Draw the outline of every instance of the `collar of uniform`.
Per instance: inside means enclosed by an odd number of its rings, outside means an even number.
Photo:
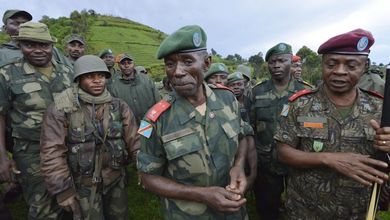
[[[122,72],[119,74],[121,74],[120,76],[120,80],[124,81],[124,83],[134,85],[136,85],[139,80],[139,77],[137,73],[135,71],[134,76],[134,78],[130,78],[126,79],[124,78]]]
[[[187,122],[191,119],[195,117],[195,112],[196,110],[194,106],[185,98],[180,96],[175,92],[173,94],[176,101],[174,102],[181,102],[178,106],[178,108],[174,108],[178,111],[176,115],[180,115],[179,120],[181,124],[185,124]],[[222,102],[217,98],[215,94],[209,87],[206,83],[203,83],[203,88],[205,89],[206,99],[206,107],[207,105],[206,113],[206,115],[208,111],[212,111],[220,109],[223,109],[224,106]]]
[[[8,41],[10,42],[3,43],[2,42],[1,47],[5,47],[11,49],[19,50],[19,48],[15,41]]]
[[[28,63],[26,59],[22,59],[24,60],[23,68],[25,72],[26,75],[35,74],[33,73],[37,72],[34,66]],[[58,62],[55,60],[54,55],[51,60],[51,62],[53,65],[53,71],[54,69],[56,73],[58,69]]]

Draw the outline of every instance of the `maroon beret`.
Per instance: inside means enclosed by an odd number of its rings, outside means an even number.
[[[370,47],[374,44],[375,40],[371,33],[371,32],[361,29],[357,29],[343,34],[341,34],[331,38],[321,45],[318,50],[318,54],[330,54],[328,53],[337,54],[361,55],[368,55],[370,51]]]

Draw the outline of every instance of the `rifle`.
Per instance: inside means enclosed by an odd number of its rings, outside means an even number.
[[[382,186],[378,186],[375,182],[372,191],[370,204],[366,219],[367,220],[375,219],[376,211],[379,205],[379,209],[383,211],[387,211],[389,207],[389,201],[379,201],[381,189]],[[386,77],[383,103],[381,121],[381,127],[390,127],[390,113],[389,115],[390,109],[390,63],[386,69]],[[390,158],[389,153],[384,152],[378,150],[375,155],[374,158],[388,163],[388,167],[382,170],[384,172],[389,173],[389,169],[390,163],[389,165]],[[387,184],[387,180],[386,182],[383,184]]]

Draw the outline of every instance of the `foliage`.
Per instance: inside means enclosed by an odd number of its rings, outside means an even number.
[[[322,78],[321,75],[322,75],[321,70],[321,58],[317,53],[313,51],[309,48],[305,46],[302,47],[302,48],[298,50],[297,55],[301,57],[303,61],[302,72],[302,78],[307,81],[314,85]]]

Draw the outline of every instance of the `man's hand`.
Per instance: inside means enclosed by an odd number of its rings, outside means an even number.
[[[371,126],[373,127],[376,132],[375,139],[374,147],[379,150],[384,151],[390,153],[390,127],[383,127],[381,128],[379,123],[376,121],[372,119],[370,122]]]
[[[72,212],[73,214],[73,219],[81,219],[82,215],[81,214],[80,206],[77,197],[74,195],[59,203],[59,206],[69,212]]]
[[[233,193],[241,195],[245,195],[244,194],[247,188],[247,181],[243,167],[237,166],[233,166],[230,171],[230,184],[227,186],[226,187],[227,190]]]
[[[207,187],[202,189],[202,193],[203,197],[202,202],[207,204],[207,205],[220,212],[235,212],[239,211],[242,206],[246,203],[246,199],[241,196],[241,195],[231,192],[228,191],[221,187],[218,187],[215,186],[211,187]]]
[[[387,167],[387,163],[377,160],[370,158],[369,155],[364,155],[352,153],[324,153],[325,164],[331,168],[336,170],[341,173],[365,185],[370,186],[372,185],[372,182],[376,182],[382,184],[384,180],[388,180],[388,175],[374,168],[375,166],[380,167]]]
[[[20,171],[16,169],[16,164],[11,158],[10,160],[7,156],[3,156],[1,157],[0,158],[0,181],[3,182],[14,182],[17,180],[14,178],[14,174],[20,174]]]

